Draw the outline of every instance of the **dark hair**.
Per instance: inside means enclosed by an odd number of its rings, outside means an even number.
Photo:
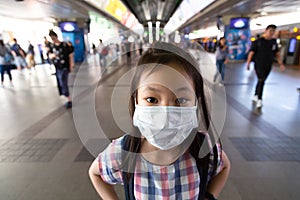
[[[222,38],[223,39],[227,40],[226,39],[225,37],[220,37],[220,38],[218,42],[218,46],[222,48],[223,47],[221,43]]]
[[[182,68],[185,73],[190,77],[193,82],[195,93],[198,103],[198,109],[200,110],[201,116],[199,116],[204,123],[204,125],[209,133],[210,122],[210,118],[208,110],[207,105],[204,89],[204,80],[199,71],[198,63],[190,54],[186,52],[182,49],[176,46],[169,43],[157,42],[144,53],[139,60],[131,83],[129,107],[130,116],[133,117],[135,109],[135,100],[137,96],[137,89],[141,79],[141,77],[146,70],[151,73],[158,68],[163,65],[168,65],[172,63],[178,63]],[[141,145],[141,134],[137,127],[133,127],[132,132],[129,138],[129,152],[139,153]],[[132,155],[124,159],[124,165],[129,171],[134,165],[136,157]],[[201,149],[196,147],[198,137],[194,137],[194,141],[197,141],[191,143],[190,149]],[[208,165],[209,159],[209,153],[203,159],[203,165]],[[217,155],[217,150],[214,145],[214,160]],[[214,167],[213,171],[215,172],[217,163],[216,159],[214,162]],[[127,181],[132,174],[128,173]],[[155,65],[148,66],[149,62]]]
[[[1,38],[0,40],[0,45],[3,46],[4,46],[4,42]]]
[[[51,37],[52,36],[57,37],[57,34],[52,30],[49,31],[49,36]]]
[[[266,28],[266,30],[271,29],[276,29],[278,27],[276,25],[272,24],[268,25]]]

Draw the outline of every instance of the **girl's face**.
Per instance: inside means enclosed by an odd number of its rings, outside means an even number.
[[[137,104],[143,106],[175,106],[188,107],[195,106],[196,102],[196,98],[195,94],[193,81],[191,79],[177,64],[171,63],[171,67],[164,65],[158,67],[149,73],[151,70],[144,72],[140,79],[139,86],[137,90]]]

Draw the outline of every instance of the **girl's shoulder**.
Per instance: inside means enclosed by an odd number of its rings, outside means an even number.
[[[112,159],[113,158],[117,161],[122,159],[122,146],[125,136],[123,136],[112,140],[110,144],[98,155],[104,160],[108,160],[108,161]]]

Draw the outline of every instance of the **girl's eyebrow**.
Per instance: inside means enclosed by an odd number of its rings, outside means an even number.
[[[184,92],[188,91],[186,92],[196,92],[189,87],[185,86],[184,86],[180,88],[178,88],[174,91],[179,92],[184,91]]]
[[[182,92],[180,91],[187,92],[196,92],[189,87],[185,86],[184,86],[176,89],[175,88],[175,92]],[[158,92],[162,91],[157,88],[151,86],[147,86],[142,89],[143,91],[148,90],[156,92]]]
[[[160,92],[160,90],[154,87],[148,86],[144,87],[143,86],[142,90],[150,90],[151,91]]]

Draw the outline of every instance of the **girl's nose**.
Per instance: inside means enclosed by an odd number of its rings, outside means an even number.
[[[176,106],[176,104],[174,100],[165,100],[161,101],[161,106]]]

